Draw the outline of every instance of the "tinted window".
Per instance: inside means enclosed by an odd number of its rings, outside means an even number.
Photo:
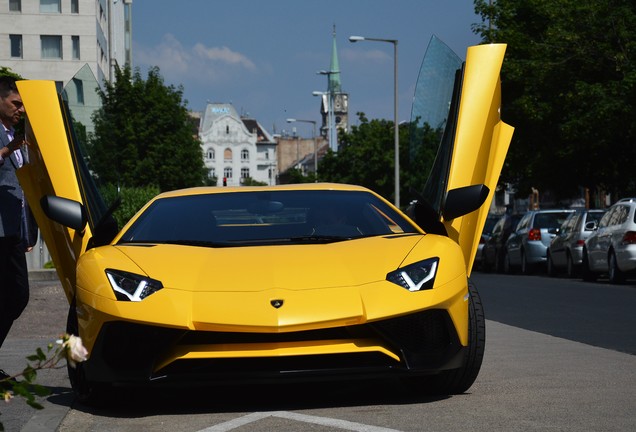
[[[571,232],[576,224],[576,222],[579,218],[580,217],[580,213],[572,213],[567,217],[563,223],[560,228],[562,233],[565,234]]]
[[[411,224],[374,195],[362,192],[322,191],[277,191],[273,192],[250,192],[220,193],[161,198],[155,201],[125,233],[119,242],[220,242],[245,243],[276,239],[289,241],[293,238],[315,234],[348,237],[358,237],[408,232],[413,233],[418,232]]]
[[[538,213],[535,215],[533,227],[537,228],[548,229],[553,228],[557,228],[561,226],[570,213],[568,212],[551,212],[549,213]]]
[[[600,211],[590,211],[592,212],[588,212],[587,215],[586,222],[590,222],[594,221],[598,222],[602,217],[604,214],[604,212]]]

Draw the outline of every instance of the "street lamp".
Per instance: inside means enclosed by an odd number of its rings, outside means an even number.
[[[316,132],[316,121],[290,118],[286,120],[288,123],[300,122],[305,123],[311,123],[313,127],[312,135],[314,151],[314,166],[315,182],[319,181],[318,180],[317,173],[317,168],[318,164],[317,159],[317,155]]]
[[[394,130],[394,143],[395,187],[395,204],[399,209],[400,205],[400,187],[399,180],[400,182],[399,151],[399,135],[398,112],[398,47],[397,49],[398,40],[392,39],[383,39],[358,36],[350,36],[349,41],[353,43],[360,41],[374,41],[392,43],[394,47]]]
[[[321,70],[316,73],[322,75],[326,75],[328,79],[328,98],[329,121],[330,125],[329,132],[329,139],[330,147],[334,152],[338,152],[337,135],[337,131],[335,119],[334,107],[335,103],[334,98],[334,92],[330,82],[331,75],[340,73],[337,71],[329,71]]]

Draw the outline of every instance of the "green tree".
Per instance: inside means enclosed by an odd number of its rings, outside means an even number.
[[[24,79],[23,77],[16,73],[10,68],[5,66],[0,66],[0,76],[10,76],[18,80],[20,80]]]
[[[390,201],[394,200],[395,181],[394,158],[394,122],[381,119],[368,120],[364,113],[358,113],[359,125],[352,126],[349,133],[340,132],[339,137],[339,150],[336,154],[330,150],[319,163],[318,171],[319,181],[358,184],[373,190]],[[401,201],[405,205],[421,191],[431,167],[439,141],[439,131],[434,131],[427,125],[418,129],[408,123],[400,125],[400,187]]]
[[[592,2],[581,2],[574,0],[510,0],[494,2],[475,0],[475,11],[482,16],[482,23],[473,28],[486,42],[507,42],[508,47],[502,71],[502,118],[516,128],[503,174],[503,180],[518,184],[520,192],[528,192],[531,187],[553,191],[557,198],[572,196],[580,186],[589,188],[592,193],[598,190],[612,192],[617,197],[636,194],[636,186],[633,174],[633,162],[636,158],[636,119],[634,115],[636,98],[636,69],[634,60],[636,53],[636,4],[631,0],[603,0]]]
[[[93,114],[95,131],[88,143],[92,166],[101,182],[130,187],[156,186],[162,191],[201,185],[205,182],[205,172],[199,140],[193,136],[187,110],[182,99],[183,88],[165,85],[157,67],[150,69],[145,81],[138,70],[134,73],[127,67],[123,69],[117,69],[114,83],[106,82],[104,91],[99,91],[103,106]]]

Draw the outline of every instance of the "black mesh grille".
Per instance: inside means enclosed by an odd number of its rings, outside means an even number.
[[[174,349],[174,345],[196,345],[285,343],[292,342],[360,339],[375,340],[377,344],[389,348],[400,357],[400,362],[381,352],[367,352],[338,354],[216,359],[181,360],[173,363],[154,375],[203,377],[244,376],[269,376],[334,373],[377,372],[392,370],[434,370],[439,368],[461,349],[447,311],[432,310],[401,317],[380,321],[369,324],[308,331],[281,333],[239,333],[177,330],[122,322],[107,323],[95,346],[93,367],[109,373],[126,377],[135,376],[152,377],[155,361]]]

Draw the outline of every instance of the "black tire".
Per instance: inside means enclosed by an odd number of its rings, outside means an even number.
[[[431,395],[441,395],[460,394],[466,392],[472,385],[478,376],[482,363],[485,351],[486,330],[484,309],[478,292],[475,286],[469,280],[468,284],[469,296],[468,344],[462,368],[444,371],[435,376],[410,378],[409,387],[413,390],[418,389],[419,392],[425,392]]]
[[[625,276],[623,272],[618,268],[615,252],[611,249],[608,259],[608,272],[609,282],[612,284],[622,284],[625,280]]]
[[[597,276],[591,269],[589,263],[589,259],[587,253],[588,252],[584,249],[583,253],[581,273],[582,279],[587,282],[592,282],[596,281],[597,277]]]
[[[566,258],[566,273],[569,278],[576,278],[579,272],[573,261],[571,254],[567,251]]]
[[[548,276],[553,277],[557,276],[557,271],[554,265],[551,255],[548,250],[547,254],[546,271]]]
[[[521,254],[521,273],[525,275],[529,275],[533,274],[534,270],[534,269],[533,265],[528,262],[527,259],[525,252],[522,249]]]
[[[87,405],[99,405],[103,400],[103,395],[105,387],[95,384],[87,379],[85,373],[85,363],[89,361],[78,363],[73,368],[67,361],[67,370],[70,383],[78,401]],[[66,333],[79,336],[79,327],[75,299],[73,299],[70,306],[68,315]]]
[[[480,270],[485,273],[491,273],[493,269],[493,265],[487,260],[485,255],[482,250],[482,253],[480,269]]]
[[[505,273],[504,264],[504,259],[502,253],[498,250],[495,255],[495,272],[498,273]]]
[[[510,263],[510,259],[509,255],[507,251],[504,251],[503,260],[503,272],[506,274],[514,274],[515,270],[514,266]]]

